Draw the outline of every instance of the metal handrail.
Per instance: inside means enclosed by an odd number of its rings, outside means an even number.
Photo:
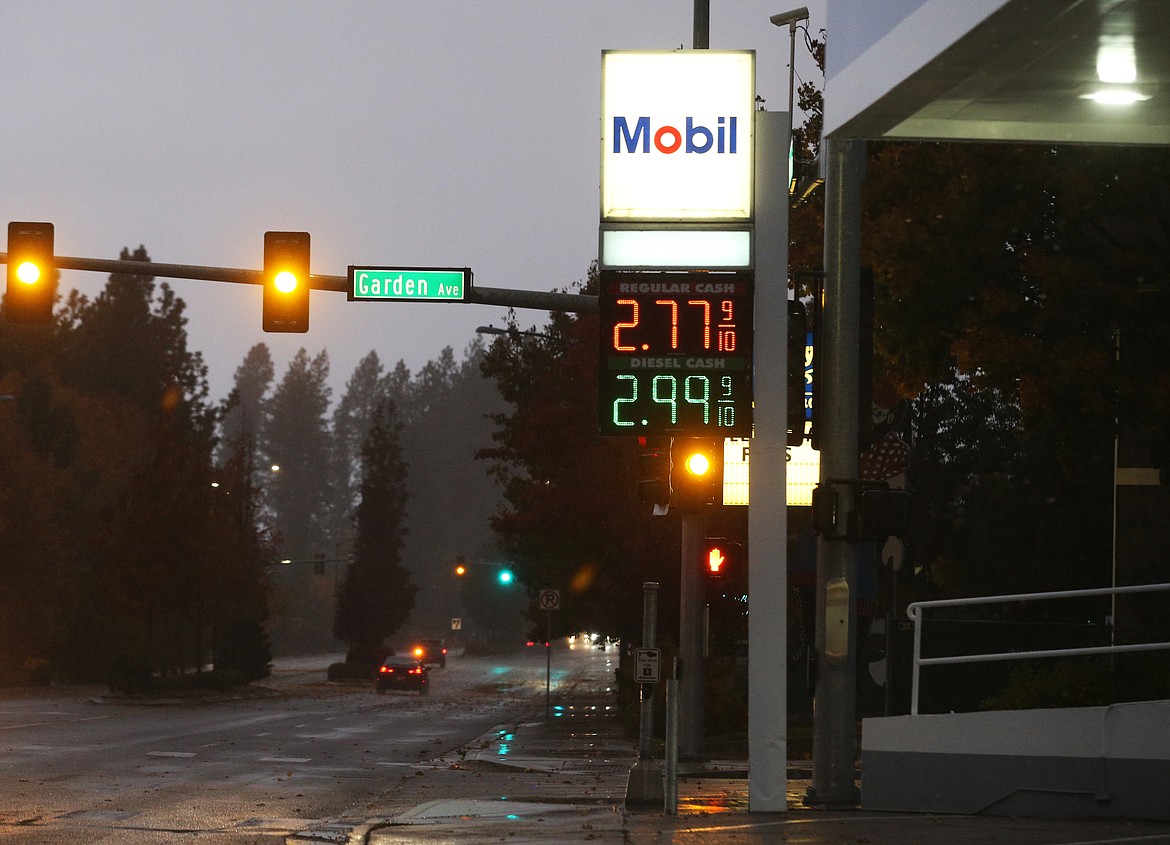
[[[1158,642],[1090,647],[987,653],[925,658],[921,657],[921,637],[924,610],[933,608],[991,604],[1137,593],[1170,591],[1170,583],[989,596],[914,602],[907,606],[907,614],[914,624],[913,670],[912,677],[911,716],[917,716],[921,666],[1015,660],[1042,657],[1076,656],[1132,652],[1170,650],[1170,642]]]

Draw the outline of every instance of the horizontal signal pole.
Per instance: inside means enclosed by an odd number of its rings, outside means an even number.
[[[594,295],[576,294],[496,288],[483,288],[472,285],[465,301],[476,304],[501,306],[573,313],[599,313],[598,297]]]
[[[197,280],[259,285],[263,284],[263,271],[245,269],[173,264],[127,260],[96,259],[62,256],[54,256],[54,263],[59,269]],[[598,298],[591,295],[480,287],[472,285],[467,292],[465,303],[575,313],[598,313]],[[349,287],[347,276],[322,275],[310,275],[310,289],[345,293]],[[7,253],[0,253],[0,263],[7,263]]]

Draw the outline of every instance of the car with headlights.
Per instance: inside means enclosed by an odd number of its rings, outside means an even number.
[[[446,667],[447,649],[442,639],[423,639],[414,643],[409,650],[410,655],[425,665],[438,665],[441,669]]]
[[[385,659],[378,669],[375,685],[377,693],[382,694],[392,689],[415,690],[421,695],[426,695],[429,690],[429,668],[411,656],[392,656]]]

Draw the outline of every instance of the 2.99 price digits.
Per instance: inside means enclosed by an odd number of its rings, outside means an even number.
[[[714,422],[717,428],[734,428],[736,424],[736,398],[732,376],[724,375],[713,378],[706,375],[690,375],[682,376],[657,374],[651,377],[648,396],[641,393],[645,378],[634,374],[619,374],[614,377],[621,385],[621,394],[612,401],[612,422],[617,427],[637,427],[650,425],[649,417],[643,417],[647,400],[665,412],[670,427],[679,426],[680,409],[683,413],[694,411],[701,417],[701,425],[708,426]],[[713,397],[712,382],[717,379]]]

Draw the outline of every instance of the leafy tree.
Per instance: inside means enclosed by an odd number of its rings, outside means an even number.
[[[614,636],[636,635],[641,617],[642,584],[649,580],[661,582],[666,590],[677,584],[679,523],[676,516],[655,519],[636,498],[640,450],[633,438],[608,438],[597,435],[596,316],[556,314],[537,336],[522,333],[512,319],[509,334],[493,341],[482,368],[513,410],[495,415],[494,446],[481,452],[503,487],[506,507],[491,521],[501,547],[532,595],[544,586],[561,589],[561,609],[554,615],[555,635],[589,628]],[[669,602],[663,602],[663,630],[669,630]],[[596,282],[596,267],[590,273],[590,285]]]
[[[1170,230],[1170,157],[1164,149],[991,144],[882,142],[869,144],[863,196],[862,264],[875,270],[875,379],[893,384],[915,401],[916,433],[911,484],[917,490],[912,547],[916,564],[947,592],[990,592],[1106,583],[1114,419],[1131,420],[1154,442],[1167,442],[1167,295],[1151,292],[1151,280],[1165,278]],[[793,267],[819,269],[824,220],[819,202],[796,202],[792,214]],[[799,133],[806,159],[815,156],[823,101],[815,84],[799,89],[808,121]],[[1132,351],[1116,360],[1116,333]],[[1168,449],[1156,448],[1156,458],[1165,462]],[[823,57],[823,43],[813,42],[814,54]]]
[[[1170,465],[1170,292],[1165,288],[1170,252],[1170,152],[1163,148],[947,143],[882,142],[869,144],[862,201],[862,264],[875,270],[875,381],[889,383],[914,400],[915,426],[910,482],[914,492],[908,570],[924,575],[898,594],[904,600],[946,594],[982,594],[1096,586],[1110,583],[1113,448],[1118,430],[1124,458],[1164,470]],[[791,254],[795,268],[819,270],[824,224],[820,201],[793,204]],[[800,133],[805,159],[815,156],[822,101],[815,84],[799,89],[809,121]],[[1061,612],[1055,604],[1004,610],[1018,621]],[[1107,609],[1068,605],[1070,620],[1102,619]],[[1121,578],[1160,580],[1159,572],[1134,570]]]
[[[333,628],[335,636],[349,644],[349,660],[358,662],[376,653],[385,640],[405,622],[413,606],[416,590],[401,563],[401,553],[406,530],[406,466],[402,459],[399,443],[401,426],[392,403],[386,399],[376,408],[372,427],[363,445],[361,496],[354,517],[356,531],[352,557],[339,593]]]
[[[963,467],[946,482],[952,494],[917,497],[921,508],[950,502],[945,523],[952,531],[919,538],[919,558],[951,588],[997,593],[1027,572],[1033,588],[1108,584],[1114,419],[1138,420],[1155,441],[1167,428],[1167,329],[1154,315],[1166,314],[1166,293],[1149,293],[1147,280],[1166,277],[1170,196],[1170,156],[1165,151],[1110,148],[939,144],[880,144],[872,147],[866,185],[863,260],[874,267],[877,280],[875,351],[887,377],[911,395],[963,379],[960,393],[933,392],[936,401],[919,401],[919,430],[929,438],[933,452],[916,454],[916,473],[942,481],[945,469]],[[1007,437],[985,437],[987,450],[972,450],[980,424],[986,435],[992,416],[972,429],[948,424],[954,398],[979,394],[1019,414]],[[1116,356],[1116,333],[1164,354]],[[937,463],[937,458],[983,451],[978,462]],[[1008,515],[1013,535],[1009,543],[1003,528]],[[964,441],[947,443],[946,435],[962,433]]]

